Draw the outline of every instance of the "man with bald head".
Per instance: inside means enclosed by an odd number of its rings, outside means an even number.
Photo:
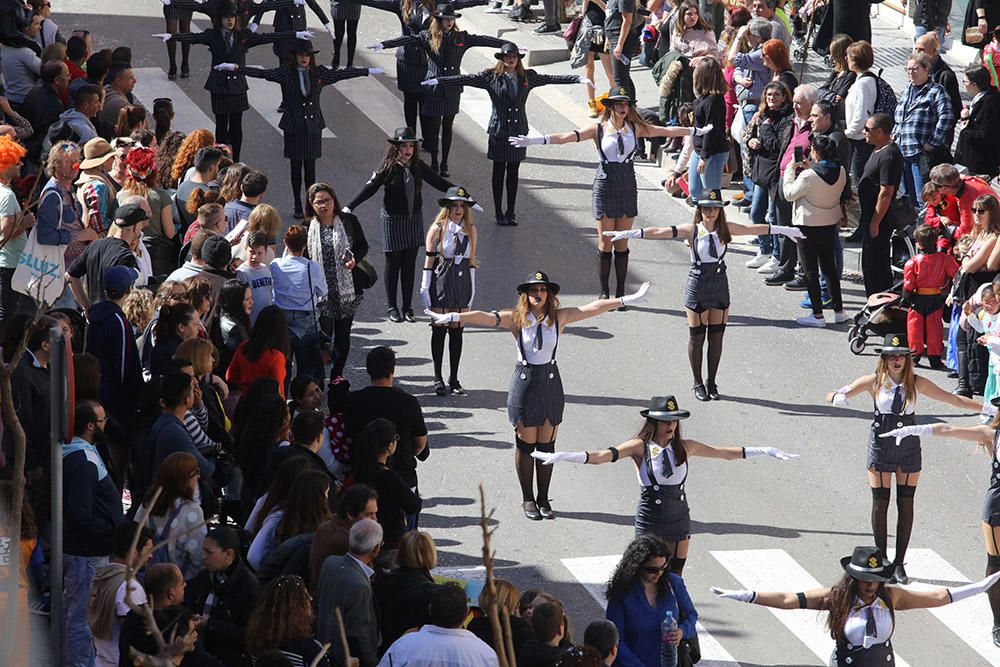
[[[914,50],[925,54],[931,61],[929,76],[932,81],[942,86],[951,101],[953,114],[956,119],[960,118],[962,107],[961,92],[956,74],[940,55],[940,44],[937,32],[928,32],[916,38],[914,45]],[[946,145],[950,147],[954,134],[953,128],[946,137]]]

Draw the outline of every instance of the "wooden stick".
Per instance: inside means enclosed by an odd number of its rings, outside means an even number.
[[[338,622],[338,627],[344,658],[344,664],[349,666],[351,657],[349,644],[346,633],[343,617],[339,607],[335,607],[334,612]]]
[[[488,607],[485,611],[490,624],[494,640],[494,649],[497,655],[499,667],[515,667],[513,651],[508,654],[508,645],[501,624],[500,612],[497,602],[497,593],[493,574],[494,564],[494,559],[491,547],[491,540],[496,528],[490,529],[489,522],[492,518],[495,510],[491,509],[487,514],[484,486],[480,483],[479,488],[481,507],[480,525],[483,539],[482,556],[486,572],[484,588],[489,601]],[[509,619],[504,614],[509,635]]]

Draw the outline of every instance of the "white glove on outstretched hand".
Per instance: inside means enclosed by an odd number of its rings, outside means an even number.
[[[631,294],[620,297],[620,300],[624,306],[633,305],[645,301],[646,295],[650,288],[651,284],[649,281],[643,283],[637,291]]]
[[[296,31],[295,35],[297,39],[307,40],[311,40],[313,36],[312,32],[308,30],[304,30],[302,31]]]
[[[332,38],[336,39],[334,23],[330,22],[323,26],[326,31]],[[301,0],[303,3],[304,5],[304,0]]]
[[[1000,572],[996,572],[980,581],[962,586],[953,588],[947,588],[949,594],[953,603],[982,593],[994,586],[1000,578]]]
[[[732,590],[734,589],[724,589],[712,586],[710,589],[718,598],[730,599],[747,603],[753,603],[756,598],[756,592],[743,589]]]
[[[161,1],[164,6],[168,6],[171,4],[171,0],[161,0]]]
[[[439,83],[437,78],[431,78],[426,80],[425,80],[420,83],[421,86],[435,86]]]
[[[386,69],[379,67],[371,67],[367,69],[369,76],[384,74]]]
[[[259,28],[259,24],[255,22],[251,22],[248,26],[249,31],[253,33],[256,33]]]
[[[593,81],[582,75],[578,75],[578,83],[592,87],[594,87]]]
[[[161,39],[164,43],[168,41],[174,36],[169,33],[158,33],[151,36]]]
[[[897,428],[880,435],[881,438],[895,437],[897,446],[899,446],[904,438],[910,436],[928,436],[933,434],[932,425],[928,424],[914,425]]]
[[[383,45],[380,43],[377,43],[370,45],[367,47],[369,50],[380,51],[384,49]]]
[[[797,240],[805,238],[803,232],[799,228],[788,226],[771,225],[770,229],[772,233],[780,234],[794,240]]]
[[[214,66],[213,69],[219,71],[234,71],[239,67],[233,63],[221,63]]]
[[[531,456],[546,465],[551,465],[563,461],[582,464],[586,463],[587,457],[586,452],[563,452],[547,453],[536,451],[532,451]]]
[[[703,136],[711,132],[714,128],[714,124],[709,124],[701,128],[691,128],[691,136]]]
[[[634,229],[619,231],[604,231],[602,235],[610,237],[612,242],[632,238],[644,238],[644,234],[643,229],[639,228],[640,229]]]
[[[849,405],[849,400],[846,394],[851,390],[850,386],[844,386],[836,391],[831,402],[835,406],[844,407]]]
[[[425,268],[422,273],[422,279],[419,293],[423,304],[426,309],[430,309],[431,303],[429,292],[433,270]]]
[[[783,450],[773,447],[743,447],[744,453],[746,459],[763,456],[766,456],[785,461],[791,460],[800,456],[798,455],[785,452]]]
[[[545,135],[535,134],[530,134],[528,135],[520,135],[508,138],[509,143],[513,146],[519,148],[525,148],[531,145],[542,145],[547,143],[547,138]]]
[[[425,314],[432,319],[433,324],[440,325],[450,324],[459,321],[459,313],[455,312],[445,313],[436,313],[428,309],[423,310]]]

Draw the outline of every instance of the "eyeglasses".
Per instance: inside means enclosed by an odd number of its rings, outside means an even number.
[[[982,208],[974,207],[971,209],[974,214],[981,214],[989,212],[986,208]]]
[[[905,71],[910,72],[914,72],[920,70],[918,69],[923,69],[922,67],[918,66],[907,66],[906,68],[905,66]]]
[[[869,133],[875,129],[874,127],[864,126],[863,128],[863,132],[865,133]]]
[[[663,564],[665,565],[659,567],[653,566],[642,566],[641,569],[644,573],[652,575],[661,574],[667,570],[667,564]]]

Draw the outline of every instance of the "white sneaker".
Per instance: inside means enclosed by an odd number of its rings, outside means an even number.
[[[795,319],[797,323],[803,326],[820,327],[824,327],[826,323],[825,317],[821,316],[818,318],[812,314],[801,317]]]
[[[848,321],[850,318],[844,310],[835,312],[833,318],[833,322],[836,324],[842,323]]]
[[[780,263],[776,258],[771,257],[767,262],[757,269],[758,274],[772,274],[777,272],[780,265]]]
[[[752,269],[758,269],[768,263],[771,259],[770,255],[758,254],[751,259],[745,263],[745,266]]]

